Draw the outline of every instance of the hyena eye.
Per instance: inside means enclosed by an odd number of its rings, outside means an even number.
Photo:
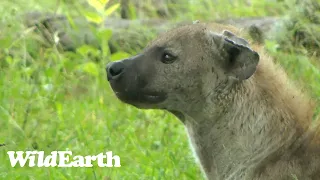
[[[169,64],[174,62],[177,58],[177,57],[172,55],[172,54],[166,52],[164,53],[163,54],[161,58],[161,62],[166,63],[164,64]]]

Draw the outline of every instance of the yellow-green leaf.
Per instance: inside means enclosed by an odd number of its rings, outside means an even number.
[[[111,38],[112,34],[112,30],[108,29],[104,29],[98,32],[98,36],[99,38],[107,41]]]
[[[124,59],[130,57],[131,55],[125,52],[119,52],[112,54],[110,58],[112,62],[113,61]]]
[[[13,64],[13,58],[10,56],[6,56],[6,58],[5,58],[7,63],[11,65]]]
[[[76,69],[80,70],[96,77],[98,77],[99,73],[99,69],[97,65],[95,63],[91,62],[87,62],[87,63],[82,64],[77,67]]]
[[[117,3],[113,5],[107,9],[104,13],[105,16],[108,16],[118,9],[120,6],[120,5],[121,4]]]
[[[103,19],[99,14],[91,12],[85,12],[84,14],[87,20],[95,23],[98,24],[102,23]]]
[[[59,119],[60,120],[62,121],[63,119],[63,107],[61,103],[57,102],[56,103],[56,112]]]
[[[97,11],[101,12],[105,7],[109,0],[87,0],[88,4],[95,8]]]
[[[76,52],[80,54],[85,57],[88,57],[90,55],[94,56],[98,56],[100,52],[99,51],[99,50],[89,45],[84,45],[80,46],[80,47],[76,49]]]

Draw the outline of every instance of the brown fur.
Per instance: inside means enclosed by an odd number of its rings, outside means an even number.
[[[141,90],[134,85],[134,92],[145,90],[156,90],[166,93],[166,99],[160,103],[151,104],[146,101],[129,101],[122,97],[120,99],[141,108],[166,109],[175,114],[184,124],[188,133],[192,146],[200,162],[203,171],[209,180],[288,180],[296,178],[300,180],[320,180],[320,155],[319,134],[316,128],[312,128],[312,119],[314,108],[314,103],[296,87],[290,83],[284,71],[264,52],[263,47],[256,45],[251,45],[253,50],[259,53],[260,59],[254,74],[248,79],[237,79],[224,68],[227,60],[223,54],[227,51],[220,46],[224,38],[221,34],[213,34],[209,31],[221,32],[226,29],[238,35],[243,33],[233,27],[216,25],[193,24],[195,25],[184,26],[165,33],[149,44],[142,55],[148,58],[138,61],[151,63],[147,65],[142,65],[145,70],[152,69],[149,79],[144,79],[147,83]],[[168,47],[175,54],[182,58],[174,64],[170,65],[163,65],[155,61],[154,47]],[[112,82],[115,92],[122,91],[117,85],[118,82]],[[128,78],[144,76],[144,75],[132,75]],[[125,85],[126,92],[132,87]],[[219,40],[212,41],[210,37],[214,37]],[[136,69],[135,73],[142,70]],[[245,71],[245,67],[239,70]],[[245,61],[250,61],[249,57]],[[132,58],[137,62],[136,58]]]

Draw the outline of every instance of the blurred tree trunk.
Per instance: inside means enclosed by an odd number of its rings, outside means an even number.
[[[131,16],[129,4],[130,3],[129,0],[120,0],[121,12],[121,18],[124,19],[130,19],[130,14]]]
[[[99,48],[99,41],[96,37],[95,33],[92,30],[91,26],[95,26],[88,22],[85,18],[77,17],[73,19],[74,25],[78,28],[75,28],[71,25],[66,16],[60,15],[55,16],[51,14],[31,13],[24,15],[25,20],[24,22],[27,27],[36,27],[37,31],[36,32],[44,38],[44,42],[51,44],[55,42],[53,36],[58,36],[59,42],[63,50],[72,51],[85,44]],[[153,39],[155,35],[165,31],[170,28],[186,24],[191,24],[191,21],[183,21],[179,23],[174,23],[167,20],[161,19],[137,20],[133,20],[114,18],[107,18],[104,24],[105,28],[112,29],[113,33],[109,43],[112,53],[120,50],[131,53],[141,50],[149,41]],[[240,28],[247,28],[253,25],[260,30],[266,32],[270,29],[277,19],[272,17],[266,18],[246,18],[222,20],[217,22],[224,24],[230,24]]]
[[[121,12],[121,18],[124,19],[133,19],[132,15],[133,16],[138,16],[139,18],[139,14],[147,14],[148,17],[151,17],[155,15],[162,18],[167,17],[169,17],[168,2],[165,0],[147,0],[143,1],[137,0],[120,0]],[[133,7],[135,9],[137,14],[134,15],[132,11]]]

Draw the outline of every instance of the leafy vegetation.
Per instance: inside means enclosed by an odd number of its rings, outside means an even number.
[[[292,9],[287,15],[281,23],[274,29],[279,33],[274,33],[275,37],[273,38],[281,45],[281,49],[286,51],[297,52],[303,54],[307,54],[317,56],[319,56],[320,40],[320,1],[310,0],[303,1],[298,1],[294,4],[288,4],[287,7]],[[288,41],[293,44],[288,45]]]
[[[185,132],[181,123],[170,114],[162,111],[148,110],[142,111],[119,102],[113,94],[106,80],[105,67],[107,62],[127,57],[135,54],[139,50],[124,43],[117,46],[118,52],[114,54],[110,53],[108,41],[114,31],[103,28],[103,19],[120,16],[119,3],[115,2],[92,0],[85,1],[67,0],[50,1],[40,0],[15,0],[0,2],[1,19],[0,24],[0,144],[5,143],[0,148],[0,179],[131,179],[201,179],[202,176],[190,150]],[[58,46],[47,44],[30,28],[24,27],[22,22],[24,14],[31,11],[52,12],[66,15],[71,22],[73,16],[82,16],[99,26],[94,31],[101,48],[85,45],[79,47],[73,52],[61,52]],[[177,4],[168,4],[171,21],[200,19],[207,20],[222,18],[250,16],[281,16],[289,11],[285,6],[292,1],[262,1],[256,0],[246,1],[242,0],[228,1],[219,0],[185,1],[180,0]],[[6,152],[10,150],[35,150],[44,151],[48,155],[51,151],[70,149],[74,154],[87,155],[94,155],[102,152],[111,151],[121,157],[121,168],[100,168],[96,166],[92,168],[45,168],[11,167]],[[292,78],[310,92],[317,101],[320,97],[320,79],[319,62],[317,57],[300,51],[282,51],[281,44],[274,40],[268,40],[265,45],[271,55],[282,64]],[[158,15],[146,13],[140,16],[138,11],[153,12],[152,1],[147,0],[144,5],[146,9],[140,10],[130,5],[131,11],[134,15],[131,19],[153,17]],[[149,38],[154,37],[155,33],[144,31],[138,35],[144,35]],[[130,54],[122,52],[122,48],[131,48]],[[58,35],[54,37],[53,42],[59,41]],[[142,47],[145,42],[137,42]],[[124,35],[135,32],[123,32]],[[101,8],[108,4],[107,8]]]

